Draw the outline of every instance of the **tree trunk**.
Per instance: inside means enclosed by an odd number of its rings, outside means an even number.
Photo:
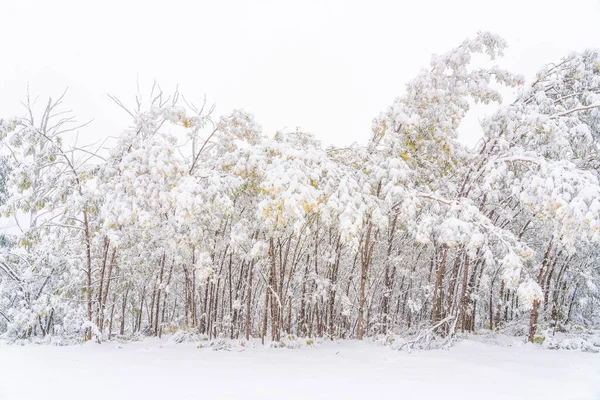
[[[84,227],[86,246],[86,255],[87,277],[87,307],[88,319],[89,323],[92,323],[92,272],[91,249],[91,241],[89,223],[88,216],[86,211],[83,212],[84,220]],[[86,340],[91,340],[92,334],[91,326],[86,329]]]
[[[366,284],[367,284],[369,268],[375,243],[371,243],[372,227],[372,223],[369,222],[366,235],[364,249],[361,250],[361,271],[360,290],[359,307],[357,325],[357,336],[359,340],[362,340],[364,336],[364,310],[366,299]]]
[[[442,255],[442,259],[438,267],[437,272],[436,280],[434,289],[432,317],[433,323],[439,322],[442,318],[442,306],[443,280],[445,273],[445,267],[447,255],[447,249],[444,245],[444,247]]]
[[[251,312],[252,290],[252,284],[254,272],[254,262],[252,262],[249,270],[247,298],[246,309],[245,332],[246,340],[250,340],[251,326]],[[263,341],[264,344],[264,338]]]
[[[530,315],[529,334],[528,338],[530,342],[533,342],[537,326],[539,310],[540,302],[538,299],[533,302],[532,309]],[[550,253],[554,244],[552,239],[549,244],[542,263],[538,276],[538,283],[543,289],[543,285],[545,273],[545,269],[549,261]]]
[[[382,302],[382,310],[383,332],[384,334],[387,333],[389,322],[389,306],[390,298],[392,290],[393,278],[390,272],[390,266],[391,262],[390,258],[392,252],[393,240],[398,216],[397,213],[394,217],[390,231],[388,242],[388,245],[385,263],[386,264],[385,273],[385,277],[384,284],[385,284]]]
[[[158,336],[159,322],[159,313],[160,307],[161,291],[163,282],[163,278],[164,268],[166,261],[166,253],[163,253],[163,257],[162,257],[160,273],[157,292],[157,294],[155,316],[154,336]]]
[[[104,237],[104,244],[103,259],[100,274],[98,297],[97,303],[98,312],[96,320],[96,324],[101,334],[103,330],[104,309],[103,311],[103,286],[104,278],[107,262],[108,254],[110,243],[108,237]]]
[[[122,306],[121,321],[120,330],[120,334],[122,337],[125,333],[126,312],[126,306],[129,289],[129,285],[127,283],[125,293],[123,297]]]

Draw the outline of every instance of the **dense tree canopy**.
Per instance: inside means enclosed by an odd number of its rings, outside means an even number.
[[[322,148],[318,140],[303,131],[264,134],[252,115],[240,109],[218,119],[205,107],[198,108],[175,95],[167,98],[156,87],[146,107],[140,98],[131,110],[115,99],[132,117],[132,125],[100,148],[69,146],[60,139],[80,126],[61,107],[62,99],[50,101],[40,117],[29,102],[26,117],[1,120],[0,202],[4,218],[14,220],[19,232],[0,244],[0,331],[7,339],[49,335],[80,339],[160,335],[181,330],[217,337],[282,339],[284,335],[350,337],[430,332],[448,338],[460,331],[505,328],[532,339],[545,330],[600,324],[600,51],[589,50],[543,67],[533,83],[493,65],[505,47],[503,39],[482,32],[444,55],[432,57],[431,65],[406,86],[406,91],[375,119],[368,146]],[[461,124],[473,103],[497,104],[496,111],[481,121],[482,140],[471,150],[458,141]],[[503,105],[499,90],[503,86],[515,89],[516,99]],[[488,60],[473,66],[473,55]]]

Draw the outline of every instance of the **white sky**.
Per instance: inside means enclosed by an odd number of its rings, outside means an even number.
[[[87,142],[109,135],[117,135],[129,122],[129,117],[105,95],[110,92],[131,105],[138,78],[142,89],[149,89],[155,78],[168,93],[178,84],[185,97],[197,103],[206,95],[210,103],[216,103],[216,115],[226,114],[234,108],[243,108],[253,113],[269,134],[280,128],[301,128],[314,134],[326,144],[344,145],[356,141],[365,143],[370,134],[372,119],[403,91],[405,85],[430,59],[431,53],[443,53],[483,29],[501,34],[510,44],[503,65],[530,78],[542,64],[557,59],[571,51],[600,46],[600,0],[410,1],[352,1],[330,0],[277,1],[273,0],[151,1],[108,0],[92,2],[77,0],[0,0],[0,117],[22,115],[21,101],[29,84],[32,93],[43,97],[59,95],[66,86],[70,88],[66,104],[75,111],[80,122],[95,117],[94,124],[83,129],[80,136]],[[471,145],[478,137],[477,123],[464,125],[463,140]]]

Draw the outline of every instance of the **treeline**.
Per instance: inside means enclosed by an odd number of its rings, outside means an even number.
[[[84,128],[62,106],[63,97],[49,101],[41,111],[27,98],[25,117],[0,120],[1,157],[0,201],[5,222],[12,221],[14,232],[0,237],[0,333],[10,339],[50,336],[82,340],[169,334],[181,330],[215,337],[281,339],[288,335],[344,338],[428,332],[449,337],[460,331],[503,329],[534,339],[545,330],[598,325],[600,270],[600,53],[592,49],[543,67],[532,83],[495,66],[471,66],[471,56],[479,52],[494,61],[506,44],[494,35],[482,33],[444,55],[432,57],[431,65],[406,86],[406,92],[374,120],[369,145],[324,149],[312,135],[299,131],[266,136],[250,114],[239,110],[216,120],[211,107],[197,107],[176,94],[166,97],[156,85],[146,102],[140,95],[132,108],[113,98],[132,117],[132,125],[116,137],[93,146],[66,145],[63,138]],[[481,122],[482,140],[471,150],[457,141],[461,123],[473,102],[498,103],[497,110]],[[515,88],[516,100],[503,106],[497,89],[501,85]]]

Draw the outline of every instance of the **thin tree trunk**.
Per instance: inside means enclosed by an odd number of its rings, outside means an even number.
[[[246,309],[245,332],[246,340],[250,340],[251,326],[251,312],[252,290],[252,284],[254,272],[254,262],[252,262],[249,270],[247,298]],[[263,337],[263,345],[264,343],[264,335]]]
[[[129,286],[127,283],[125,293],[123,297],[122,306],[121,322],[120,329],[120,334],[122,337],[125,333],[126,313],[126,309],[127,299],[129,290]]]
[[[104,244],[103,259],[100,274],[98,297],[97,303],[98,312],[96,320],[96,324],[101,334],[103,330],[103,296],[103,286],[104,278],[107,262],[108,254],[110,243],[108,237],[104,237]]]
[[[364,311],[366,299],[366,287],[371,259],[375,243],[371,243],[372,227],[372,223],[369,222],[366,235],[364,248],[361,252],[361,273],[359,306],[357,324],[357,336],[359,340],[362,340],[364,336]]]
[[[439,322],[442,318],[442,306],[443,280],[445,273],[445,267],[447,255],[447,249],[444,245],[444,247],[442,255],[442,259],[438,267],[437,272],[436,280],[434,288],[433,302],[432,319],[434,323]]]
[[[84,223],[84,227],[86,246],[86,255],[87,277],[87,307],[88,319],[89,323],[92,323],[92,272],[91,249],[91,241],[89,223],[87,212],[83,211]],[[91,326],[86,329],[86,340],[91,340],[92,334]]]
[[[393,279],[390,272],[391,257],[393,241],[395,232],[398,215],[396,214],[393,220],[388,240],[388,244],[386,257],[385,264],[386,266],[385,271],[384,290],[382,302],[382,310],[383,332],[384,334],[387,333],[389,322],[389,304],[392,288]]]
[[[538,300],[534,300],[531,311],[530,316],[529,333],[528,338],[530,342],[534,341],[537,326],[540,301]],[[545,268],[549,262],[549,258],[553,245],[553,240],[551,240],[549,244],[542,263],[538,276],[538,284],[543,288],[543,281],[545,272]]]
[[[163,280],[164,267],[166,262],[166,253],[163,253],[163,257],[162,257],[160,273],[157,292],[157,294],[155,316],[154,336],[158,336],[159,322],[159,314],[160,306],[161,292]]]
[[[469,279],[469,257],[466,253],[464,263],[463,276],[462,289],[460,299],[460,304],[458,322],[459,322],[463,332],[465,331],[465,319],[467,308],[468,301],[467,294],[467,288]]]

